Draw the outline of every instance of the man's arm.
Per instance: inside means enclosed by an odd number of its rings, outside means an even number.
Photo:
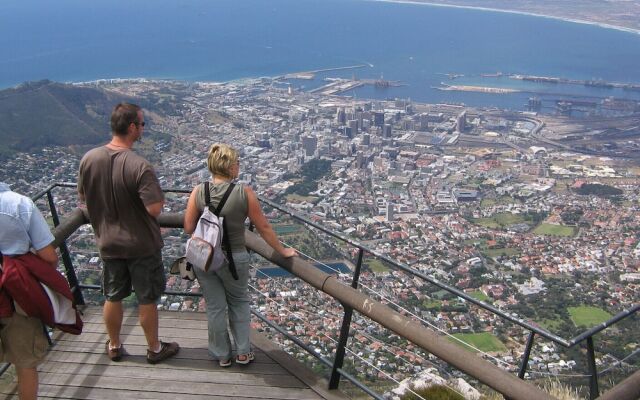
[[[52,265],[57,266],[58,262],[58,257],[54,247],[52,245],[48,245],[43,248],[39,250],[36,250],[36,254],[42,259],[48,263]]]
[[[164,201],[160,201],[162,202],[153,203],[148,205],[144,205],[148,213],[155,218],[157,218],[161,213],[164,205]]]

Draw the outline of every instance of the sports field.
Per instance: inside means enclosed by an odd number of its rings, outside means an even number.
[[[588,328],[595,326],[606,321],[612,317],[609,313],[599,308],[590,306],[581,306],[579,307],[569,307],[568,309],[571,319],[576,326],[584,326]]]
[[[448,340],[472,352],[478,352],[475,349],[464,344],[467,343],[484,352],[498,352],[506,350],[506,348],[500,340],[492,334],[487,332],[480,333],[458,334],[451,335],[460,340],[464,343],[449,337]]]
[[[575,232],[575,228],[570,226],[566,226],[550,224],[546,224],[542,223],[532,232],[539,235],[554,236],[563,236],[567,237],[574,236]]]

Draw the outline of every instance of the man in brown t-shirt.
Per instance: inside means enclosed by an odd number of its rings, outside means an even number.
[[[138,105],[119,103],[113,110],[111,117],[112,140],[106,145],[91,150],[81,159],[78,180],[78,191],[81,201],[85,202],[104,266],[102,286],[105,299],[103,315],[109,339],[106,344],[106,352],[112,361],[119,361],[125,353],[120,338],[120,333],[123,317],[122,300],[130,294],[134,288],[139,305],[139,319],[148,344],[147,361],[153,364],[175,355],[179,349],[178,343],[161,342],[158,337],[158,314],[156,304],[165,289],[166,283],[161,253],[163,243],[157,218],[164,204],[164,196],[153,168],[149,162],[131,150],[133,145],[142,135],[145,124],[143,112]]]

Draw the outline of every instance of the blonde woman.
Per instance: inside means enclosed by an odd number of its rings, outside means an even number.
[[[239,176],[239,155],[235,149],[225,144],[215,143],[209,150],[207,164],[212,177],[209,187],[211,206],[216,207],[226,192],[231,190],[219,216],[224,217],[228,242],[237,274],[236,280],[228,264],[216,271],[195,271],[205,299],[208,319],[209,353],[212,358],[218,360],[220,367],[229,367],[232,362],[232,352],[226,317],[228,311],[229,325],[236,344],[236,364],[248,364],[255,358],[249,343],[250,320],[250,310],[248,290],[248,272],[250,259],[245,246],[244,234],[245,228],[244,223],[247,216],[264,240],[285,258],[297,256],[295,249],[283,247],[265,216],[255,193],[250,187],[231,182]],[[198,220],[205,207],[204,184],[198,184],[191,192],[187,205],[184,222],[184,231],[189,234],[194,231]]]

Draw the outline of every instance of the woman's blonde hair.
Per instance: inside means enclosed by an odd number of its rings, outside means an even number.
[[[210,148],[208,153],[207,164],[209,171],[214,175],[226,177],[231,177],[230,168],[239,161],[239,156],[238,151],[226,144],[222,143],[215,143]]]

